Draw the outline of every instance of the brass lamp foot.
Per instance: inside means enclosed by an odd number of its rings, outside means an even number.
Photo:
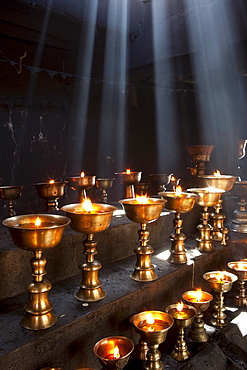
[[[141,229],[138,231],[140,244],[141,245],[134,249],[137,256],[137,259],[135,267],[134,265],[135,270],[134,271],[130,276],[133,280],[138,281],[152,281],[158,278],[158,276],[154,271],[154,266],[151,262],[151,255],[154,251],[152,247],[146,244],[148,243],[149,232],[147,229],[147,224],[141,224]]]

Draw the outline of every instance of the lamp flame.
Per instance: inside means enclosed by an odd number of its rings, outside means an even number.
[[[35,222],[35,226],[38,227],[41,225],[41,219],[38,217],[37,217]]]
[[[202,289],[201,288],[197,288],[196,291],[195,298],[197,302],[201,302],[202,298]]]
[[[173,176],[172,175],[170,181],[175,181],[177,179]]]
[[[50,179],[49,184],[54,184],[55,180],[51,180]]]
[[[130,174],[131,173],[130,169],[126,169],[126,174]]]
[[[146,318],[146,322],[149,326],[150,325],[154,324],[155,321],[153,316],[152,313],[147,313]]]
[[[219,170],[216,170],[213,175],[216,177],[222,176],[221,175],[221,174]]]
[[[108,355],[112,359],[119,359],[121,357],[119,348],[112,339],[108,344],[109,344]]]
[[[81,204],[83,211],[88,212],[88,213],[92,212],[93,206],[91,200],[89,198],[85,198],[85,200],[84,198]]]
[[[143,204],[147,204],[149,199],[146,195],[136,195],[136,199],[137,203]]]
[[[176,308],[178,312],[181,312],[183,310],[184,306],[183,302],[180,302],[176,304]]]
[[[176,186],[175,195],[178,197],[180,197],[182,192],[182,187],[180,186]]]
[[[120,347],[116,346],[113,351],[113,357],[116,359],[120,358],[120,353],[119,348]]]
[[[83,172],[81,172],[80,177],[84,177],[85,175],[85,173]]]

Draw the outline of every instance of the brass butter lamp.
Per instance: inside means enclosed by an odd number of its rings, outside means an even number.
[[[46,264],[46,260],[43,256],[43,251],[54,247],[61,241],[65,226],[70,223],[70,219],[64,216],[47,214],[27,214],[8,218],[3,221],[3,225],[8,227],[13,241],[16,246],[22,249],[32,251],[35,255],[30,261],[32,269],[33,282],[26,284],[26,289],[29,295],[29,300],[25,307],[26,315],[21,321],[21,326],[27,329],[34,330],[45,329],[54,325],[57,319],[52,310],[52,305],[48,298],[48,294],[52,286],[50,282],[42,277],[47,273],[45,269]]]
[[[184,330],[191,325],[197,313],[196,309],[190,305],[185,305],[181,302],[179,303],[170,305],[166,308],[166,312],[172,317],[174,321],[174,325],[178,326],[178,338],[175,344],[175,347],[171,354],[174,359],[178,361],[184,361],[190,357],[190,353],[188,349],[187,344],[184,337]]]
[[[181,213],[190,212],[193,208],[198,197],[198,195],[186,192],[182,192],[182,188],[179,186],[177,186],[175,191],[171,192],[160,192],[159,194],[162,198],[166,200],[165,207],[168,211],[175,212],[175,217],[173,221],[175,232],[170,235],[170,240],[172,241],[172,245],[170,251],[170,255],[167,260],[168,262],[176,264],[182,264],[187,263],[187,257],[186,253],[185,244],[186,237],[182,230],[183,221],[181,218]]]
[[[146,355],[146,359],[143,364],[145,370],[162,370],[164,367],[161,361],[161,354],[159,350],[159,345],[165,341],[167,336],[168,331],[172,326],[174,322],[173,318],[168,314],[161,311],[150,310],[152,311],[144,311],[135,315],[131,316],[131,322],[134,326],[136,331],[140,336],[143,342],[147,343],[149,349],[148,350]]]
[[[68,185],[72,190],[78,190],[78,202],[80,203],[85,199],[87,198],[87,190],[91,189],[95,184],[96,178],[96,176],[89,176],[84,174],[86,173],[82,172],[81,172],[80,176],[72,177],[67,177]]]
[[[165,200],[153,198],[149,198],[145,196],[137,196],[136,198],[128,199],[121,200],[119,201],[122,205],[125,211],[127,217],[132,221],[140,224],[142,226],[138,232],[140,245],[134,249],[137,257],[136,265],[134,266],[135,270],[131,275],[132,280],[143,282],[156,280],[158,276],[154,271],[154,267],[151,261],[151,256],[154,251],[152,247],[148,245],[149,237],[149,232],[147,229],[147,224],[154,221],[158,219],[162,210]]]
[[[110,337],[107,337],[97,342],[94,347],[94,352],[103,368],[113,370],[120,370],[124,368],[127,364],[129,360],[130,355],[134,348],[134,344],[129,338],[121,336],[114,336]]]
[[[215,147],[214,145],[191,145],[186,147],[191,157],[191,162],[197,163],[196,164],[194,168],[189,168],[191,173],[191,175],[196,176],[205,174],[206,168],[206,162],[210,162],[211,155]]]
[[[161,173],[157,173],[159,174],[149,174],[150,184],[151,182],[153,192],[154,194],[158,194],[158,192],[164,192],[166,189],[166,184],[167,186],[170,182],[170,181],[172,174],[169,175]]]
[[[58,201],[64,194],[64,188],[68,181],[58,182],[54,180],[51,180],[47,182],[37,183],[33,184],[37,192],[38,196],[46,201],[46,207],[45,211],[50,212],[59,210],[59,206]]]
[[[12,186],[0,186],[0,198],[8,201],[8,215],[9,217],[17,215],[14,209],[14,200],[18,198],[22,195],[22,193],[24,186],[14,185]]]
[[[126,171],[125,172],[115,173],[116,177],[120,184],[123,184],[125,187],[125,198],[127,199],[136,197],[135,196],[135,194],[134,185],[140,182],[141,180],[141,178],[142,172],[136,171],[131,171],[130,169],[126,169]]]
[[[193,342],[208,342],[208,335],[204,326],[203,313],[208,309],[209,305],[213,298],[211,294],[202,290],[198,288],[197,290],[193,290],[187,291],[183,293],[182,297],[188,304],[193,306],[197,310],[197,314],[194,319],[189,331],[188,336]]]
[[[231,194],[237,198],[236,204],[236,208],[233,213],[233,217],[231,221],[230,228],[232,231],[240,233],[247,233],[247,181],[235,181],[234,185],[232,189]]]
[[[232,288],[232,284],[238,279],[236,275],[226,271],[212,271],[204,274],[203,277],[208,283],[210,287],[216,294],[216,302],[214,308],[213,318],[211,319],[211,323],[216,326],[221,328],[229,324],[226,319],[224,302],[224,293],[228,292]]]
[[[227,239],[226,234],[230,231],[225,227],[224,223],[226,216],[221,212],[223,200],[220,198],[214,206],[214,212],[210,215],[213,228],[211,234],[213,240],[220,241],[224,245],[226,245],[226,241]],[[237,177],[229,175],[221,175],[218,170],[212,175],[204,175],[198,176],[197,181],[199,186],[206,187],[212,187],[222,189],[226,192],[229,192],[232,188]]]
[[[97,188],[101,190],[102,194],[101,193],[102,199],[102,201],[105,203],[107,203],[108,199],[107,189],[108,189],[112,188],[114,180],[116,180],[113,178],[97,178],[95,184]]]
[[[201,214],[202,218],[201,217],[202,223],[197,226],[197,229],[199,233],[199,237],[196,239],[197,243],[196,247],[202,252],[211,252],[214,248],[212,242],[212,237],[211,233],[213,229],[209,222],[210,213],[207,208],[214,206],[219,200],[224,190],[215,188],[206,187],[204,188],[191,188],[186,191],[197,194],[199,196],[196,201],[198,205],[203,207],[203,210]]]
[[[247,304],[247,298],[246,294],[245,283],[247,280],[247,261],[246,260],[242,260],[238,261],[228,262],[228,266],[238,278],[239,286],[238,290],[238,294],[235,297],[235,304],[238,306],[246,306]]]
[[[102,266],[101,263],[93,258],[97,253],[97,243],[94,239],[94,234],[103,231],[109,227],[113,213],[118,208],[107,204],[91,203],[90,199],[85,199],[82,203],[70,204],[66,205],[61,208],[71,220],[70,227],[77,232],[86,234],[86,238],[83,242],[84,249],[84,253],[86,256],[86,260],[80,267],[82,274],[82,279],[79,290],[75,295],[78,300],[88,302],[93,302],[101,300],[106,296],[106,292],[102,288],[102,283],[98,278],[98,273]]]

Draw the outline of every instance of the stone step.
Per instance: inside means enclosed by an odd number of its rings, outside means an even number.
[[[30,279],[31,268],[30,263],[33,253],[18,248],[14,245],[7,227],[0,225],[0,236],[1,240],[0,251],[0,300],[6,298],[14,296],[23,292],[26,284]],[[95,235],[94,239],[98,242],[96,259],[104,266],[113,263],[129,256],[134,255],[134,248],[139,245],[137,232],[141,226],[131,221],[125,216],[124,210],[119,209],[118,213],[113,216],[109,229]],[[46,251],[43,254],[47,261],[46,269],[47,273],[46,278],[52,282],[60,281],[80,273],[78,267],[86,257],[82,254],[83,248],[82,242],[85,238],[85,235],[75,232],[67,225],[61,242],[56,247]],[[149,236],[149,244],[154,248],[169,241],[169,236],[173,230],[173,226],[172,222],[174,214],[164,211],[159,219],[154,222],[148,224]],[[189,236],[195,233],[196,226],[200,218],[200,210],[199,207],[184,216],[184,232]],[[64,215],[64,212],[58,210],[57,214]]]
[[[193,285],[200,286],[205,290],[210,291],[202,277],[203,273],[213,270],[224,269],[229,261],[247,256],[246,238],[233,234],[227,246],[222,246],[218,243],[214,243],[215,247],[214,251],[206,254],[201,254],[194,249],[195,243],[194,237],[189,238],[186,242],[189,259],[188,264],[182,265],[169,264],[166,260],[170,242],[156,248],[152,258],[159,278],[153,282],[143,283],[134,281],[129,277],[136,259],[133,255],[116,262],[109,264],[102,268],[101,275],[102,286],[107,293],[106,297],[101,301],[88,304],[79,301],[73,296],[81,279],[81,274],[54,283],[49,296],[53,306],[53,310],[58,318],[57,323],[49,329],[37,331],[30,331],[22,328],[19,323],[24,314],[24,306],[28,296],[24,293],[10,298],[1,300],[1,331],[0,356],[0,369],[9,370],[37,370],[48,366],[53,367],[60,367],[64,370],[75,370],[84,367],[101,368],[98,361],[93,352],[93,346],[99,340],[108,336],[121,335],[129,337],[137,345],[139,337],[130,323],[130,318],[133,314],[146,310],[154,309],[164,311],[168,305],[179,301],[183,292],[192,288]],[[162,355],[165,362],[170,356],[171,348],[174,344],[174,329],[167,336],[165,344],[161,346]],[[140,363],[133,359],[128,365],[130,369],[137,369]],[[226,311],[228,319],[233,319],[233,311]],[[193,346],[193,356],[198,355],[199,348]],[[179,368],[183,365],[177,364],[170,369]],[[173,365],[175,360],[170,360]],[[218,370],[223,368],[214,367]]]

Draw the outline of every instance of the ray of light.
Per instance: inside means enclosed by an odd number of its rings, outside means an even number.
[[[172,167],[176,160],[176,151],[175,151],[178,132],[178,126],[177,117],[175,109],[175,101],[173,95],[168,93],[169,82],[172,74],[172,65],[168,55],[170,48],[171,31],[164,20],[169,11],[169,3],[162,0],[159,0],[152,2],[152,16],[153,38],[154,67],[155,89],[155,102],[156,120],[155,125],[157,149],[157,165],[159,173],[164,173],[167,168],[167,159],[172,169]],[[166,55],[164,59],[164,50]]]
[[[229,7],[230,3],[223,0],[215,1],[201,0],[200,2],[188,0],[185,0],[188,22],[189,39],[191,44],[191,48],[194,52],[193,57],[194,68],[198,81],[196,94],[197,102],[201,117],[200,122],[201,140],[206,144],[213,144],[228,147],[223,158],[222,151],[219,151],[216,160],[220,168],[234,168],[235,165],[233,156],[235,141],[238,140],[238,124],[235,119],[238,117],[239,103],[238,105],[239,97],[238,80],[234,72],[238,56],[238,50],[234,44],[235,38],[235,31],[233,27],[234,21],[231,17],[233,13]]]
[[[85,9],[85,17],[86,21],[82,23],[81,34],[80,47],[78,52],[77,73],[80,76],[84,76],[83,81],[78,80],[79,91],[75,91],[77,103],[75,140],[72,157],[73,159],[70,170],[77,173],[85,170],[84,165],[84,153],[83,153],[85,145],[87,124],[87,117],[89,101],[90,85],[95,39],[98,5],[98,0],[89,1]]]
[[[126,76],[127,54],[127,37],[128,15],[128,1],[110,0],[108,3],[107,26],[106,35],[105,56],[103,78],[103,87],[101,107],[100,125],[99,129],[98,156],[98,162],[97,173],[102,176],[106,176],[107,169],[114,163],[116,168],[123,168],[125,153],[125,131],[126,109]]]

